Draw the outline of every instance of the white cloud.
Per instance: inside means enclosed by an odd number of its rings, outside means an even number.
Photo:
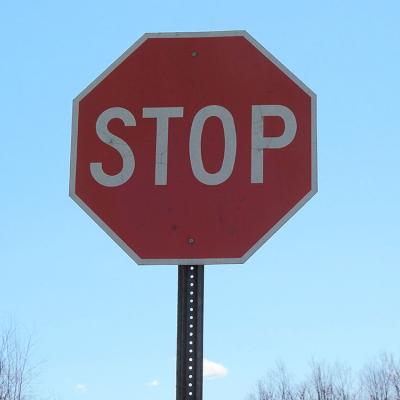
[[[203,374],[205,378],[209,378],[212,379],[225,377],[228,373],[228,369],[221,364],[211,361],[204,359],[203,364]]]
[[[154,380],[146,384],[146,386],[155,387],[161,386],[160,385],[160,381],[156,379],[154,379]]]
[[[79,384],[75,384],[74,389],[79,392],[82,393],[86,393],[88,390],[88,386],[86,384],[78,383]]]

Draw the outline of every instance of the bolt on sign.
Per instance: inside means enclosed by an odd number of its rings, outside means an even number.
[[[315,94],[245,31],[224,32],[146,34],[141,38],[74,99],[70,191],[71,197],[139,264],[202,264],[243,263],[317,192],[315,104]]]

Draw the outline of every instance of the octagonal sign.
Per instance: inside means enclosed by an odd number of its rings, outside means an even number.
[[[300,81],[245,31],[227,32],[145,34],[74,100],[70,189],[70,196],[139,264],[202,264],[243,263],[317,191],[316,164],[315,94]]]

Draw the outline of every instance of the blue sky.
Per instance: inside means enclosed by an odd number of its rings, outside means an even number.
[[[174,399],[177,267],[138,267],[68,196],[70,134],[72,99],[145,32],[245,29],[318,94],[318,120],[319,193],[243,266],[210,266],[206,268],[205,319],[205,357],[229,370],[224,377],[204,380],[204,399],[244,399],[256,382],[280,359],[299,377],[313,358],[330,362],[341,361],[357,369],[382,350],[400,357],[399,234],[399,132],[400,52],[399,3],[395,1],[261,1],[141,2],[123,1],[3,1],[0,12],[0,103],[1,131],[0,164],[1,188],[0,273],[1,290],[0,321],[14,320],[24,335],[32,333],[36,343],[34,354],[42,372],[34,389],[41,398],[64,400],[124,399],[157,400]]]

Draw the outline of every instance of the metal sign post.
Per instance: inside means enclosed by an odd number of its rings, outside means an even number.
[[[202,400],[203,373],[203,326],[204,304],[204,265],[180,265],[178,268],[178,298],[177,321],[177,368],[176,391],[176,400]]]

